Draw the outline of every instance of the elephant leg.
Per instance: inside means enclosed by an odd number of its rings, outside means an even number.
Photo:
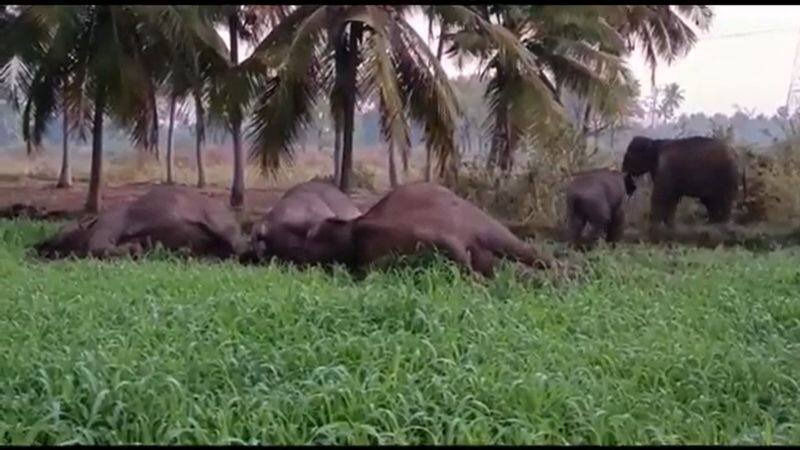
[[[593,247],[599,239],[601,235],[605,233],[608,227],[609,222],[605,221],[599,221],[597,222],[590,222],[590,230],[587,236],[587,244],[589,247]]]
[[[657,238],[662,224],[666,226],[667,230],[670,235],[674,232],[675,216],[680,196],[672,195],[665,187],[656,186],[651,197],[651,215],[650,234],[651,238]]]
[[[446,236],[437,238],[432,242],[433,246],[437,251],[441,251],[450,259],[462,267],[468,269],[472,269],[470,256],[465,245],[459,240],[451,236]]]
[[[616,243],[621,239],[624,232],[625,224],[625,215],[624,210],[621,205],[612,212],[611,221],[607,227],[606,238],[607,242],[612,243]]]
[[[472,269],[476,272],[487,278],[490,278],[494,276],[494,272],[497,262],[496,257],[489,251],[481,247],[476,246],[472,246],[468,249],[470,257]]]
[[[586,212],[590,226],[590,230],[588,234],[587,239],[589,246],[593,246],[597,242],[601,235],[606,233],[612,221],[612,212],[610,206],[604,201],[598,201],[587,205]]]
[[[730,221],[732,213],[733,201],[730,199],[724,199],[722,200],[712,201],[707,208],[709,216],[709,223],[718,229],[718,231],[724,235],[732,236],[733,232],[730,228]]]
[[[127,243],[115,246],[110,246],[92,249],[89,253],[90,256],[100,259],[105,259],[114,258],[122,256],[130,256],[136,258],[140,257],[145,252],[141,244],[137,242],[129,242]]]
[[[577,248],[580,247],[583,230],[586,224],[586,220],[583,216],[576,213],[574,213],[569,217],[568,226],[569,240],[573,247]]]
[[[716,199],[708,201],[706,205],[710,223],[715,224],[720,224],[729,222],[732,212],[733,201],[724,197],[723,199]]]
[[[527,244],[519,239],[506,229],[499,229],[496,234],[482,238],[485,248],[498,257],[511,259],[512,260],[535,268],[544,269],[551,267],[554,264],[552,259],[541,254],[532,246]]]

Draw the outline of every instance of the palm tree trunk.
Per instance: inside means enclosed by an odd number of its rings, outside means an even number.
[[[499,166],[501,171],[507,174],[512,170],[514,163],[514,149],[515,151],[517,141],[515,132],[511,129],[511,125],[507,117],[504,124],[505,138],[503,143],[502,150],[499,155]]]
[[[508,122],[506,105],[498,105],[496,115],[494,118],[495,122],[494,132],[492,138],[490,152],[487,161],[487,169],[491,174],[498,165],[502,165],[502,161],[507,150],[509,137],[508,134]]]
[[[472,154],[473,150],[473,148],[472,143],[473,143],[471,130],[472,132],[472,127],[471,123],[468,123],[465,130],[466,138],[466,154]]]
[[[431,152],[431,148],[427,146],[426,147],[426,152],[425,169],[424,178],[426,182],[430,182],[431,180],[431,171],[432,173],[431,165],[432,157]]]
[[[204,116],[202,100],[197,90],[194,94],[195,104],[196,132],[196,156],[197,174],[198,178],[197,183],[197,188],[204,188],[206,184],[205,171],[203,158],[202,145],[205,137],[204,122]]]
[[[235,208],[241,208],[244,203],[244,161],[242,152],[241,137],[241,112],[238,105],[233,105],[231,120],[232,135],[234,158],[234,170],[232,187],[231,192],[231,206]],[[233,66],[238,65],[238,29],[239,25],[236,13],[232,13],[229,17],[230,49],[230,59]]]
[[[358,43],[360,39],[362,31],[362,24],[358,22],[350,22],[350,29],[348,51],[348,63],[346,67],[346,71],[344,99],[344,118],[343,122],[344,129],[342,155],[342,168],[340,189],[345,192],[349,192],[353,163],[352,153],[353,149],[354,125],[355,120],[356,82],[358,59]]]
[[[167,184],[171,185],[174,184],[173,171],[174,162],[173,145],[174,117],[177,99],[173,94],[170,99],[169,117],[167,138],[166,157]]]
[[[159,139],[158,106],[156,96],[156,89],[153,84],[153,80],[148,78],[148,93],[151,111],[152,115],[150,139],[152,143],[152,151],[154,154],[157,162],[160,162]]]
[[[69,188],[72,184],[72,178],[68,147],[69,126],[67,109],[65,103],[63,110],[62,137],[62,161],[59,179],[56,188]]]
[[[335,130],[334,151],[334,181],[337,186],[341,186],[342,160],[342,128],[340,122],[335,122],[334,125]]]
[[[158,108],[154,108],[153,115],[153,133],[151,139],[153,142],[153,153],[156,157],[156,162],[161,162],[161,150],[159,149],[158,134],[158,127],[159,129],[158,120]]]
[[[614,141],[616,128],[613,123],[612,124],[610,127],[610,146],[613,150],[614,145]]]
[[[518,141],[518,135],[516,130],[512,128],[509,116],[509,105],[504,102],[498,109],[497,123],[498,127],[501,131],[502,137],[499,142],[500,145],[496,154],[497,162],[502,173],[508,174],[512,170],[514,163],[514,154]]]
[[[390,182],[391,187],[394,188],[396,187],[398,183],[397,176],[397,172],[395,164],[394,149],[394,145],[392,140],[390,140],[388,150],[388,166]]]
[[[432,161],[431,148],[428,146],[426,146],[425,176],[425,181],[430,183],[432,174]],[[442,36],[442,30],[440,30],[436,56],[437,60],[441,64],[442,53],[443,55],[444,40]]]
[[[105,105],[105,94],[103,85],[99,84],[96,89],[95,96],[95,105],[93,121],[92,140],[92,153],[90,179],[87,201],[85,207],[86,211],[90,213],[98,213],[101,205],[100,192],[102,177],[102,157],[103,151],[102,147],[103,129],[103,112]]]

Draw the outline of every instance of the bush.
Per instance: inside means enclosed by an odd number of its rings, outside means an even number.
[[[363,189],[374,193],[376,189],[376,175],[374,171],[365,165],[360,163],[355,163],[353,169],[351,176],[351,189]],[[334,183],[333,174],[328,174],[326,175],[316,175],[309,181],[322,181],[332,183]]]

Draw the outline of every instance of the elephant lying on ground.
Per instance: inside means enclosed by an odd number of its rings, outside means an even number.
[[[651,198],[651,231],[664,222],[668,228],[673,229],[676,210],[680,199],[685,196],[699,199],[706,209],[711,223],[727,223],[730,219],[733,205],[738,192],[739,170],[736,156],[722,140],[705,137],[692,137],[680,139],[668,139],[656,140],[638,136],[630,142],[623,160],[622,171],[634,177],[649,173],[653,182],[653,190]],[[742,182],[744,187],[744,177],[742,173]]]
[[[245,242],[234,214],[224,203],[188,188],[165,186],[157,186],[130,203],[115,206],[95,216],[83,219],[66,226],[53,237],[35,245],[34,249],[40,257],[53,258],[70,256],[102,258],[123,255],[138,255],[159,243],[168,250],[186,250],[194,256],[208,256],[224,258],[240,254],[244,250]]]
[[[506,257],[529,266],[540,268],[551,267],[552,260],[539,254],[536,250],[513,235],[507,228],[475,206],[444,187],[430,183],[414,183],[397,187],[385,196],[366,213],[355,219],[328,218],[312,229],[306,242],[306,253],[316,261],[327,263],[342,263],[355,270],[363,269],[390,255],[414,254],[422,250],[439,250],[460,265],[488,277],[492,277],[499,258]]]
[[[295,186],[288,190],[276,204],[254,225],[251,233],[250,248],[241,256],[240,261],[244,263],[255,263],[269,260],[273,256],[283,261],[302,265],[316,262],[305,251],[305,240],[310,230],[325,219],[334,218],[349,220],[360,216],[361,212],[350,198],[335,186],[326,182],[310,181]]]
[[[622,236],[625,225],[624,200],[635,192],[636,186],[632,177],[615,170],[605,169],[597,169],[577,174],[567,187],[566,198],[569,239],[574,247],[583,247],[582,237],[583,231],[588,222],[590,231],[586,241],[590,245],[596,241],[601,233],[605,234],[606,241],[611,243],[619,241]]]

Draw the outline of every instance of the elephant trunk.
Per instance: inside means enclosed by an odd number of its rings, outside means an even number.
[[[744,203],[747,199],[747,186],[746,169],[746,165],[747,164],[743,165],[741,179],[742,184],[743,194],[742,198]]]

